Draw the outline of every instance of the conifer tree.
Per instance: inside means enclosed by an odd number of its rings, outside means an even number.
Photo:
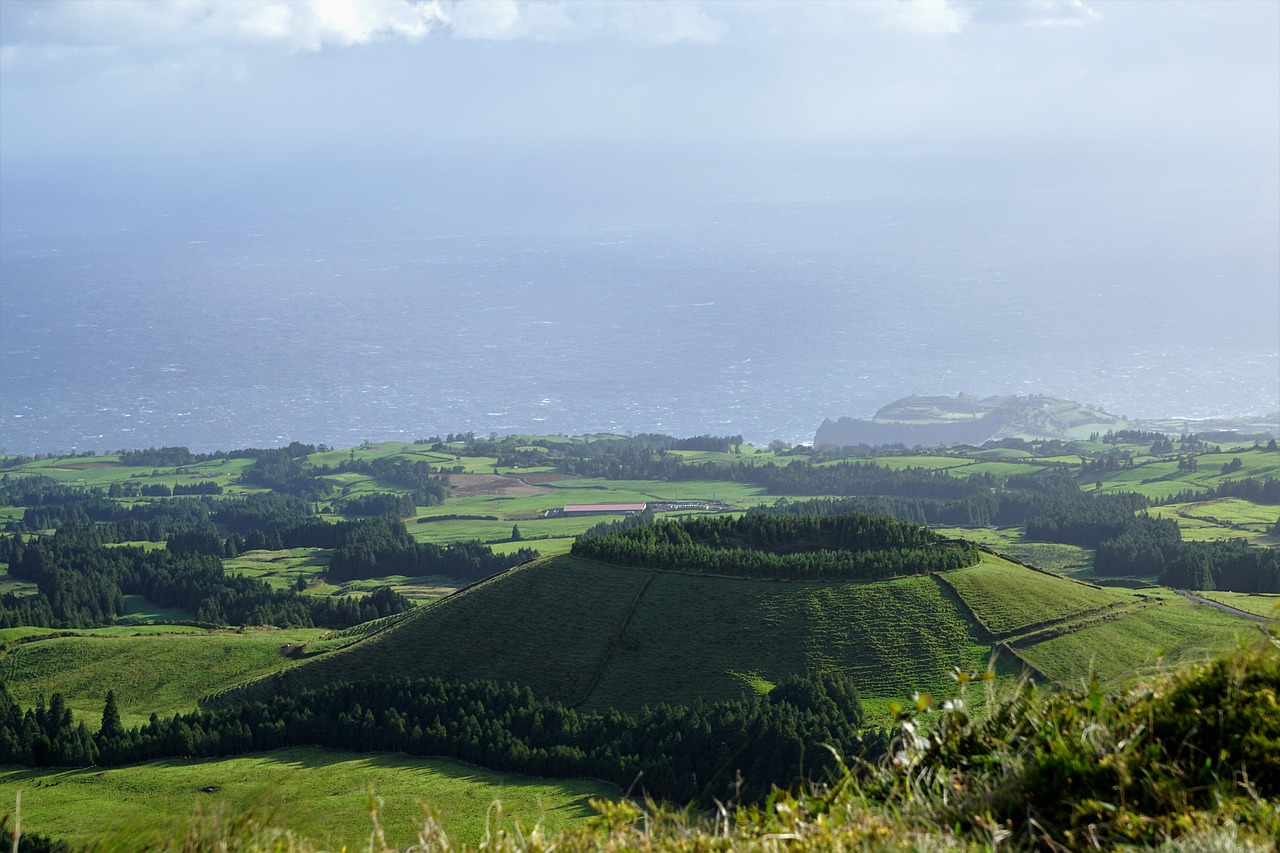
[[[113,690],[108,690],[105,701],[100,729],[98,733],[99,739],[116,739],[124,733]]]

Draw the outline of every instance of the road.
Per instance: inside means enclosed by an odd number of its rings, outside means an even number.
[[[1274,619],[1245,611],[1194,594],[1184,590],[1179,590],[1185,597],[1194,602],[1210,606],[1230,615],[1264,623],[1280,623],[1280,620]]]

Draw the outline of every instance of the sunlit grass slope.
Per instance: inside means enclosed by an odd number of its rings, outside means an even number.
[[[589,798],[618,795],[615,788],[596,781],[533,779],[481,769],[442,759],[416,759],[401,755],[368,755],[312,748],[299,748],[218,760],[166,760],[120,768],[58,769],[0,769],[0,803],[12,809],[15,792],[22,790],[22,829],[72,842],[88,841],[91,836],[115,837],[118,850],[143,850],[146,838],[177,834],[196,810],[225,803],[232,811],[287,814],[290,829],[332,850],[341,849],[341,841],[368,838],[370,817],[366,804],[369,784],[383,803],[378,817],[388,842],[402,849],[416,839],[424,817],[423,804],[435,809],[450,840],[475,845],[483,838],[491,804],[500,799],[510,827],[512,818],[529,828],[542,817],[548,830],[556,831],[580,822],[590,813]]]
[[[1018,649],[1021,656],[1053,680],[1077,688],[1093,674],[1105,683],[1117,683],[1138,673],[1149,672],[1182,663],[1197,662],[1234,648],[1242,641],[1255,642],[1260,635],[1256,623],[1222,613],[1208,606],[1193,604],[1181,596],[1169,593],[1161,596],[1148,606],[1121,612],[1114,619],[1104,619]]]
[[[205,694],[293,665],[277,652],[284,643],[309,641],[327,632],[316,629],[228,631],[130,636],[110,635],[55,637],[13,645],[0,654],[0,679],[19,703],[33,706],[38,697],[61,693],[72,711],[96,729],[107,690],[114,690],[125,725],[144,724],[151,713],[166,715],[193,709],[198,699]]]
[[[1070,580],[1027,569],[984,552],[982,562],[977,566],[945,573],[943,577],[956,591],[973,612],[979,622],[998,638],[1028,630],[1036,626],[1136,601],[1132,592],[1110,588],[1100,589]]]

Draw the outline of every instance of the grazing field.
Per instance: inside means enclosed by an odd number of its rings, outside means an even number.
[[[990,528],[938,527],[932,528],[947,537],[964,539],[993,549],[1035,567],[1078,579],[1090,579],[1093,575],[1093,550],[1079,546],[1056,543],[1025,541],[1022,526]]]
[[[972,610],[979,622],[996,637],[1001,638],[1024,632],[1034,627],[1134,601],[1134,595],[1128,591],[1112,589],[1098,589],[1068,579],[1055,577],[1018,566],[985,553],[979,566],[944,573],[942,577],[949,583]]]
[[[13,577],[8,573],[6,564],[0,564],[5,567],[0,570],[0,595],[8,593],[17,596],[24,596],[38,593],[38,588],[35,583],[27,580]]]
[[[1139,673],[1170,667],[1186,661],[1199,661],[1235,647],[1239,638],[1256,639],[1261,637],[1255,623],[1225,614],[1206,606],[1196,606],[1177,594],[1160,594],[1158,603],[1025,647],[1019,649],[1019,654],[1052,679],[1068,686],[1080,686],[1092,673],[1105,683],[1114,684]]]
[[[91,724],[100,719],[107,689],[114,689],[125,726],[144,724],[152,712],[165,715],[193,709],[201,696],[295,664],[277,654],[282,644],[312,640],[327,633],[318,629],[260,630],[169,633],[137,633],[135,629],[115,628],[115,632],[133,631],[132,637],[84,631],[73,637],[55,637],[13,645],[0,652],[0,681],[4,681],[11,695],[22,705],[32,706],[38,697],[61,692],[68,707]]]
[[[486,820],[497,820],[490,805],[500,799],[508,830],[516,820],[526,831],[541,819],[550,831],[566,828],[590,816],[589,798],[619,796],[616,788],[596,781],[535,779],[490,771],[442,759],[416,759],[400,755],[369,755],[314,748],[298,748],[217,760],[166,760],[121,768],[68,770],[0,768],[0,800],[11,807],[16,791],[22,791],[22,829],[78,843],[106,833],[109,849],[143,849],[146,839],[185,826],[194,813],[225,803],[235,812],[274,815],[293,830],[326,845],[326,849],[364,849],[372,827],[367,804],[369,786],[382,802],[379,820],[389,843],[401,850],[417,840],[425,806],[435,810],[451,843],[477,845],[484,836]]]
[[[1162,458],[1147,457],[1131,468],[1123,468],[1099,474],[1080,474],[1079,481],[1084,488],[1090,488],[1099,478],[1102,482],[1104,491],[1123,491],[1139,493],[1154,499],[1162,499],[1187,491],[1214,489],[1224,481],[1251,478],[1280,477],[1280,453],[1252,448],[1245,448],[1197,457],[1197,471],[1179,470],[1176,458]],[[1242,468],[1230,473],[1222,474],[1222,466],[1238,458]]]
[[[1204,598],[1209,599],[1252,614],[1280,620],[1280,595],[1272,594],[1243,593],[1214,591],[1203,591],[1198,594]]]
[[[125,613],[116,620],[116,625],[125,627],[158,623],[194,621],[196,615],[187,611],[175,608],[166,608],[150,603],[141,595],[124,595]]]
[[[1256,503],[1238,498],[1217,498],[1204,501],[1174,504],[1153,508],[1150,514],[1174,519],[1182,532],[1184,540],[1195,541],[1235,538],[1244,539],[1258,545],[1278,545],[1280,541],[1273,532],[1280,514],[1280,506]]]
[[[276,589],[293,588],[300,576],[309,581],[316,575],[327,571],[329,563],[329,553],[326,549],[314,548],[295,548],[276,551],[247,551],[233,558],[223,559],[224,569],[229,573],[241,574],[263,580]]]

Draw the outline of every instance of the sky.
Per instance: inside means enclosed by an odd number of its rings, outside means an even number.
[[[1280,136],[1280,3],[1269,0],[1182,2],[1105,2],[1098,0],[864,0],[860,2],[776,2],[431,0],[173,0],[5,0],[0,5],[0,157],[11,170],[38,162],[108,159],[122,166],[197,160],[287,166],[289,160],[482,149],[514,151],[570,145],[753,146],[765,152],[821,144],[1169,145],[1205,152],[1228,152],[1256,168],[1272,168]]]
[[[802,420],[874,411],[892,393],[1023,390],[1097,395],[1144,416],[1273,411],[1280,402],[1280,0],[418,0],[0,0],[0,247],[16,259],[76,247],[75,234],[133,235],[141,269],[157,292],[172,292],[150,264],[168,245],[202,245],[212,232],[287,237],[291,274],[309,283],[337,245],[374,272],[391,264],[383,235],[459,238],[455,246],[485,246],[488,281],[536,277],[505,260],[556,246],[617,254],[608,261],[577,255],[543,278],[589,295],[596,325],[612,322],[629,273],[731,285],[738,304],[761,305],[782,293],[790,338],[771,342],[770,316],[743,311],[743,356],[811,379],[819,402],[743,396]],[[923,351],[954,372],[945,379],[890,371],[860,397],[831,364],[861,374],[860,324],[894,330],[905,355],[881,354],[893,368]],[[40,267],[14,262],[0,273],[0,307],[16,305],[0,333],[16,339],[49,290]],[[23,356],[32,412],[44,408],[50,358],[0,344],[10,361]],[[261,312],[280,275],[266,274],[236,295]],[[637,336],[634,347],[687,345],[684,326]],[[1024,359],[991,354],[1007,350],[1050,367],[1088,360],[1075,385]],[[1004,384],[965,369],[979,363],[1009,364]],[[69,287],[96,287],[88,261],[66,273]],[[224,311],[217,294],[191,293],[203,313]],[[937,343],[960,326],[965,346],[946,352]],[[1230,386],[1232,394],[1197,403],[1199,389]],[[539,299],[525,295],[516,314],[541,311]],[[214,368],[229,356],[215,346],[202,355]],[[306,211],[326,209],[325,232]],[[819,328],[821,353],[805,347]],[[627,381],[621,368],[600,387]],[[708,386],[729,380],[706,369]]]

